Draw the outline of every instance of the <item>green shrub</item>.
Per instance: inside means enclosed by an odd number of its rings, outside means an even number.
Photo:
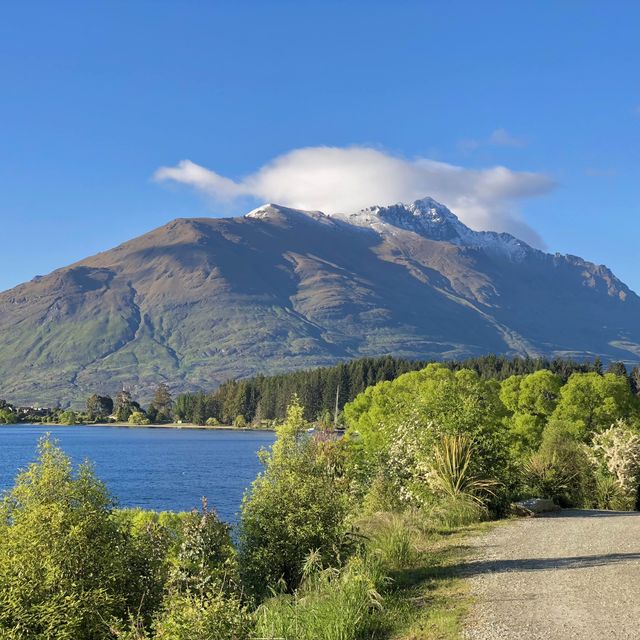
[[[475,448],[469,437],[459,435],[451,436],[445,434],[434,448],[430,457],[431,461],[427,464],[425,477],[420,478],[422,488],[417,490],[428,491],[422,502],[430,518],[448,528],[462,526],[488,518],[487,504],[491,498],[496,496],[501,483],[492,479],[480,477],[473,469],[472,464]]]
[[[387,475],[382,467],[373,478],[363,499],[362,506],[362,510],[364,514],[372,514],[380,512],[401,512],[405,507],[396,485]]]
[[[580,440],[580,433],[575,424],[569,422],[552,420],[544,430],[542,442],[535,458],[538,469],[538,480],[535,479],[535,470],[529,465],[523,464],[525,491],[532,496],[549,497],[564,507],[587,507],[592,505],[595,488],[595,480],[592,467],[585,446]]]
[[[70,410],[61,413],[58,419],[59,423],[65,425],[77,425],[79,422],[78,417],[76,413]]]
[[[599,509],[612,510],[629,510],[633,508],[633,504],[628,496],[614,477],[608,474],[598,473],[596,475],[595,500],[595,507]]]
[[[199,595],[203,597],[213,590],[223,590],[229,593],[235,592],[238,584],[236,554],[229,533],[229,525],[220,521],[215,512],[208,509],[207,502],[203,500],[202,510],[193,510],[183,518],[179,547],[170,581],[170,590]]]
[[[576,484],[577,480],[575,473],[572,469],[565,465],[555,452],[548,455],[539,452],[529,457],[523,464],[523,471],[524,485],[526,494],[535,497],[548,498],[560,503],[570,492],[572,485]]]
[[[214,511],[208,509],[205,499],[201,509],[182,514],[155,513],[136,510],[118,513],[117,517],[130,523],[132,530],[136,532],[160,529],[165,534],[164,570],[164,579],[155,582],[163,586],[163,592],[153,595],[164,595],[161,605],[154,608],[158,611],[152,622],[139,615],[132,618],[127,625],[114,626],[114,633],[121,640],[143,640],[151,637],[157,640],[208,640],[215,639],[242,640],[247,637],[252,627],[251,616],[241,600],[241,591],[237,574],[236,555],[229,534],[229,527],[220,521]]]
[[[18,418],[16,414],[11,410],[7,408],[2,408],[0,411],[0,424],[14,424],[18,422]]]
[[[154,624],[154,640],[248,640],[253,637],[253,621],[250,614],[238,596],[228,594],[221,590],[198,596],[189,593],[173,595],[167,600],[163,609]]]
[[[232,425],[235,428],[239,428],[243,429],[247,427],[247,424],[246,420],[243,415],[239,415],[234,418]]]
[[[338,477],[323,445],[306,434],[308,423],[304,420],[302,407],[296,402],[289,408],[286,421],[277,428],[277,439],[270,453],[262,452],[265,470],[254,482],[242,505],[239,535],[241,568],[249,591],[259,599],[279,585],[290,591],[297,587],[301,579],[304,562],[311,551],[317,550],[324,565],[336,566],[347,549],[349,540],[349,528],[346,520],[349,509],[349,500],[346,489]]]
[[[213,417],[209,417],[205,422],[206,426],[215,426],[219,425],[219,422],[217,418]]]
[[[145,426],[151,424],[151,421],[147,417],[142,411],[133,411],[128,418],[128,423],[132,425]]]
[[[5,637],[56,640],[94,640],[111,637],[108,624],[112,620],[126,620],[132,610],[147,616],[148,567],[153,561],[138,555],[141,550],[112,518],[113,502],[104,485],[96,477],[86,463],[74,470],[68,457],[46,438],[38,444],[38,461],[19,474],[14,487],[0,503],[0,636]]]

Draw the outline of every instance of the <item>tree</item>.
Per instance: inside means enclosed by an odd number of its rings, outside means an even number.
[[[0,409],[0,424],[14,424],[18,422],[18,417],[16,413],[10,408],[6,406]]]
[[[610,373],[621,376],[627,376],[628,374],[625,364],[619,361],[617,362],[611,362],[607,368],[607,373]]]
[[[348,428],[347,433],[360,441],[369,464],[375,468],[383,466],[393,443],[397,441],[400,433],[411,431],[419,441],[419,446],[428,452],[446,435],[467,435],[474,441],[473,474],[482,477],[501,478],[507,466],[507,428],[502,424],[506,411],[499,397],[500,386],[496,381],[483,379],[474,371],[465,368],[455,372],[439,364],[432,364],[420,371],[407,373],[390,382],[384,382],[369,388],[343,409]]]
[[[134,409],[134,403],[130,392],[124,389],[116,395],[115,404],[115,411],[116,419],[120,422],[126,422]]]
[[[636,366],[632,370],[630,376],[630,385],[632,393],[637,396],[640,395],[640,368]]]
[[[114,404],[112,398],[108,396],[102,396],[94,394],[87,399],[86,406],[89,419],[94,420],[104,419],[111,415],[114,408]]]
[[[533,451],[538,448],[542,440],[542,432],[550,416],[556,408],[562,384],[561,379],[555,374],[548,370],[540,370],[524,376],[512,376],[501,383],[500,398],[511,414],[509,421],[512,433],[516,440],[516,449],[521,451]]]
[[[603,370],[603,366],[601,358],[599,356],[594,359],[593,366],[593,371],[598,374],[602,376]]]
[[[349,505],[347,493],[322,443],[310,437],[305,433],[309,425],[304,418],[303,410],[296,398],[288,410],[286,419],[276,430],[277,438],[270,452],[262,451],[262,458],[265,468],[243,500],[239,536],[241,569],[250,592],[259,599],[280,584],[290,591],[297,587],[301,579],[305,560],[312,551],[317,553],[323,566],[336,566],[344,550],[348,532],[347,517]]]
[[[38,446],[38,461],[19,474],[14,487],[5,497],[0,505],[0,633],[1,637],[64,640],[100,640],[112,637],[108,626],[111,619],[126,620],[130,614],[145,606],[144,588],[138,576],[129,572],[133,561],[130,539],[112,517],[114,504],[106,488],[94,475],[89,464],[82,464],[75,471],[68,457],[48,439],[42,439]]]
[[[170,391],[168,387],[165,383],[160,383],[156,389],[152,403],[152,407],[155,415],[154,419],[160,422],[166,422],[172,420],[172,413],[173,403]]]
[[[174,405],[174,413],[176,418],[181,421],[192,421],[193,406],[195,398],[194,394],[188,393],[177,395]]]
[[[554,418],[571,421],[579,428],[584,439],[588,440],[594,432],[601,432],[619,419],[633,419],[638,417],[638,401],[631,393],[628,378],[608,373],[601,375],[594,373],[576,373],[571,376],[566,384],[562,387],[558,404],[553,414]]]
[[[66,410],[59,415],[58,420],[60,424],[67,425],[74,425],[78,424],[78,416],[74,411],[70,410]]]
[[[208,417],[207,404],[207,399],[204,393],[200,393],[195,396],[192,408],[191,419],[192,423],[200,425],[205,425]]]

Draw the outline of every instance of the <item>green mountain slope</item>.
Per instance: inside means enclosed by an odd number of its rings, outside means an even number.
[[[631,362],[640,361],[640,299],[605,268],[570,256],[548,255],[505,234],[477,233],[466,228],[447,209],[427,199],[406,207],[375,208],[358,217],[339,218],[268,205],[244,217],[228,219],[180,219],[117,247],[0,294],[0,372],[5,397],[19,403],[79,402],[95,391],[113,393],[125,385],[144,400],[159,381],[167,381],[174,391],[207,388],[232,377],[329,364],[345,358],[391,354],[413,358],[461,358],[488,353],[609,358]]]

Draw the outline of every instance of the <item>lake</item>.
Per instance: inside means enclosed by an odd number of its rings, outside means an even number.
[[[84,426],[62,427],[31,425],[0,426],[0,491],[12,487],[16,473],[34,460],[37,441],[45,433],[49,432],[76,464],[86,459],[93,461],[98,477],[105,482],[120,506],[159,510],[185,511],[200,506],[202,497],[207,496],[210,507],[215,507],[220,517],[227,522],[235,522],[244,492],[262,468],[257,456],[258,450],[271,445],[275,437],[273,432],[220,430],[210,431],[192,429],[104,427]]]

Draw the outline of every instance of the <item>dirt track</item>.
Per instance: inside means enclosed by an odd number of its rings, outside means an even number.
[[[521,520],[499,526],[488,534],[471,542],[478,548],[474,558],[463,570],[469,578],[476,603],[471,612],[465,637],[471,640],[556,640],[578,640],[640,639],[640,513],[627,513],[574,510],[548,516]]]

